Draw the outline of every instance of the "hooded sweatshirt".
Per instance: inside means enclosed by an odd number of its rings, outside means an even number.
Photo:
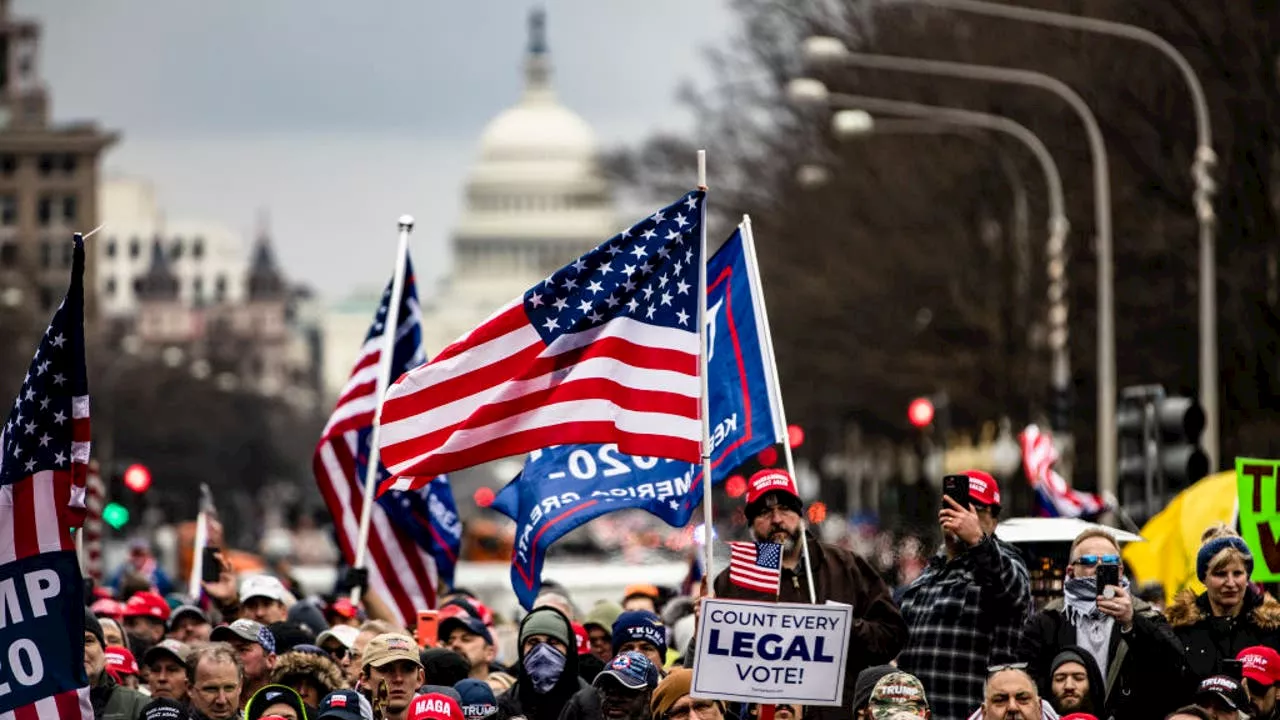
[[[306,652],[292,651],[279,656],[277,663],[270,676],[270,682],[289,686],[297,689],[298,677],[304,677],[318,689],[321,698],[336,690],[345,689],[347,685],[338,666],[330,659]]]
[[[1052,690],[1052,676],[1058,667],[1069,662],[1077,662],[1084,666],[1089,686],[1087,701],[1089,707],[1073,709],[1069,712],[1087,712],[1099,718],[1105,718],[1105,681],[1091,653],[1082,647],[1076,646],[1069,646],[1063,648],[1052,661],[1046,677],[1042,679],[1040,691],[1042,698],[1053,700],[1056,704]],[[1062,712],[1068,712],[1064,709],[1055,708]]]
[[[545,694],[536,693],[524,665],[523,647],[521,661],[512,668],[516,673],[516,683],[498,698],[498,710],[489,720],[507,720],[521,714],[531,720],[558,720],[560,713],[577,691],[589,687],[579,676],[578,659],[573,629],[567,617],[554,608],[541,607],[525,617],[521,624],[519,636],[524,637],[526,627],[535,614],[554,613],[554,618],[563,623],[563,638],[568,649],[564,668],[554,686]]]

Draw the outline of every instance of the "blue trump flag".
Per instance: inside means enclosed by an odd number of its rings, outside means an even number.
[[[517,524],[511,574],[514,589],[524,608],[530,609],[539,590],[545,551],[560,537],[602,514],[627,509],[644,509],[673,526],[685,526],[701,498],[702,465],[656,458],[622,455],[615,444],[556,446],[531,453],[522,472],[498,493],[491,507],[514,519]],[[771,399],[775,397],[772,373],[764,353],[761,292],[752,283],[741,231],[737,231],[707,263],[707,324],[713,483],[718,483],[753,455],[785,438]]]

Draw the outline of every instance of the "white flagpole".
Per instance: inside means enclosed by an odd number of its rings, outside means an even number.
[[[783,438],[784,458],[787,471],[797,484],[794,460],[789,437],[789,432],[777,369],[776,358],[755,248],[753,234],[749,215],[744,215],[740,226],[746,258],[753,302],[761,332],[761,340],[766,358],[767,383],[775,413],[775,423]],[[807,540],[807,526],[802,515],[801,521],[802,535],[801,549],[811,604],[816,604],[816,594]]]
[[[382,348],[380,355],[376,383],[377,406],[375,410],[363,490],[363,502],[357,541],[354,568],[364,568],[366,560],[368,539],[380,460],[379,450],[381,413],[387,388],[391,380],[389,376],[394,353],[399,318],[400,300],[404,285],[407,262],[408,240],[414,224],[413,216],[403,215],[399,219],[399,236],[393,281],[386,316],[383,323]],[[352,589],[351,602],[358,606],[362,590],[358,587]]]
[[[201,597],[203,570],[203,552],[208,543],[208,527],[209,517],[213,510],[213,505],[211,491],[207,484],[201,483],[201,498],[196,523],[191,570],[188,581],[188,595],[193,601],[198,603]]]
[[[712,451],[710,431],[710,410],[707,342],[710,338],[706,328],[707,306],[706,298],[707,288],[706,265],[708,259],[707,238],[707,200],[706,150],[698,150],[697,155],[697,185],[704,193],[701,212],[700,239],[700,254],[698,278],[698,318],[700,358],[701,400],[700,405],[702,444],[703,527],[704,577],[707,582],[707,597],[714,596],[713,545],[712,470]]]

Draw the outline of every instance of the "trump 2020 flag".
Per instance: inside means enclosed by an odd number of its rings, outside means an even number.
[[[562,445],[532,452],[521,474],[501,490],[491,506],[517,522],[511,574],[513,587],[525,608],[530,608],[539,590],[541,570],[546,550],[566,533],[603,514],[626,509],[644,509],[675,527],[686,525],[701,498],[701,464],[622,454],[616,444]],[[750,457],[784,439],[773,404],[773,374],[768,371],[760,294],[752,279],[741,232],[736,232],[707,263],[707,325],[713,484],[720,482]]]
[[[33,718],[94,718],[83,661],[83,588],[72,529],[83,523],[90,440],[89,396],[84,353],[83,308],[84,247],[80,235],[75,235],[71,283],[36,352],[0,437],[0,588],[5,610],[0,630],[0,647],[5,649],[0,668],[0,717]]]
[[[436,585],[451,587],[461,541],[461,526],[448,478],[441,475],[413,490],[390,493],[377,498],[371,516],[366,551],[370,588],[386,601],[402,625],[414,620],[418,611],[436,606]],[[319,442],[313,458],[313,473],[332,517],[345,561],[354,563],[376,403],[376,390],[393,282],[388,282],[359,356]],[[394,377],[425,361],[421,316],[412,264],[406,256],[405,278],[399,304],[389,378]],[[389,477],[384,466],[378,466],[378,481]]]
[[[698,462],[701,449],[698,296],[704,192],[693,191],[561,268],[442,351],[436,359],[403,375],[388,391],[382,412],[381,457],[395,479],[382,484],[381,490],[415,488],[437,474],[565,443],[615,443],[626,453]]]

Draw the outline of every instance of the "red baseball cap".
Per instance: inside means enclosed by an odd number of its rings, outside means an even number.
[[[125,610],[125,604],[110,598],[106,598],[95,601],[90,608],[95,616],[101,618],[105,617],[120,621],[123,617]]]
[[[1072,713],[1061,718],[1061,720],[1099,720],[1096,716],[1086,713]]]
[[[991,506],[1001,506],[1001,498],[997,481],[989,474],[979,470],[967,470],[962,473],[970,479],[969,488],[969,494],[973,502]]]
[[[156,619],[166,624],[170,615],[170,609],[167,603],[159,594],[148,591],[141,591],[130,597],[124,607],[123,617],[148,617]]]
[[[760,471],[753,475],[748,482],[746,497],[746,504],[751,505],[761,498],[767,493],[776,491],[792,496],[797,500],[801,500],[794,481],[789,473],[782,469],[768,468]]]
[[[461,707],[452,697],[438,693],[430,693],[416,696],[410,704],[407,720],[465,720]]]
[[[1243,649],[1235,658],[1243,663],[1243,677],[1265,685],[1271,685],[1280,684],[1280,653],[1268,646],[1254,646]]]
[[[588,633],[583,625],[576,622],[571,623],[576,638],[577,646],[577,651],[579,655],[587,654],[591,652]]]
[[[136,660],[131,651],[126,648],[118,646],[107,646],[104,650],[107,671],[118,682],[123,675],[139,675],[139,670]]]

